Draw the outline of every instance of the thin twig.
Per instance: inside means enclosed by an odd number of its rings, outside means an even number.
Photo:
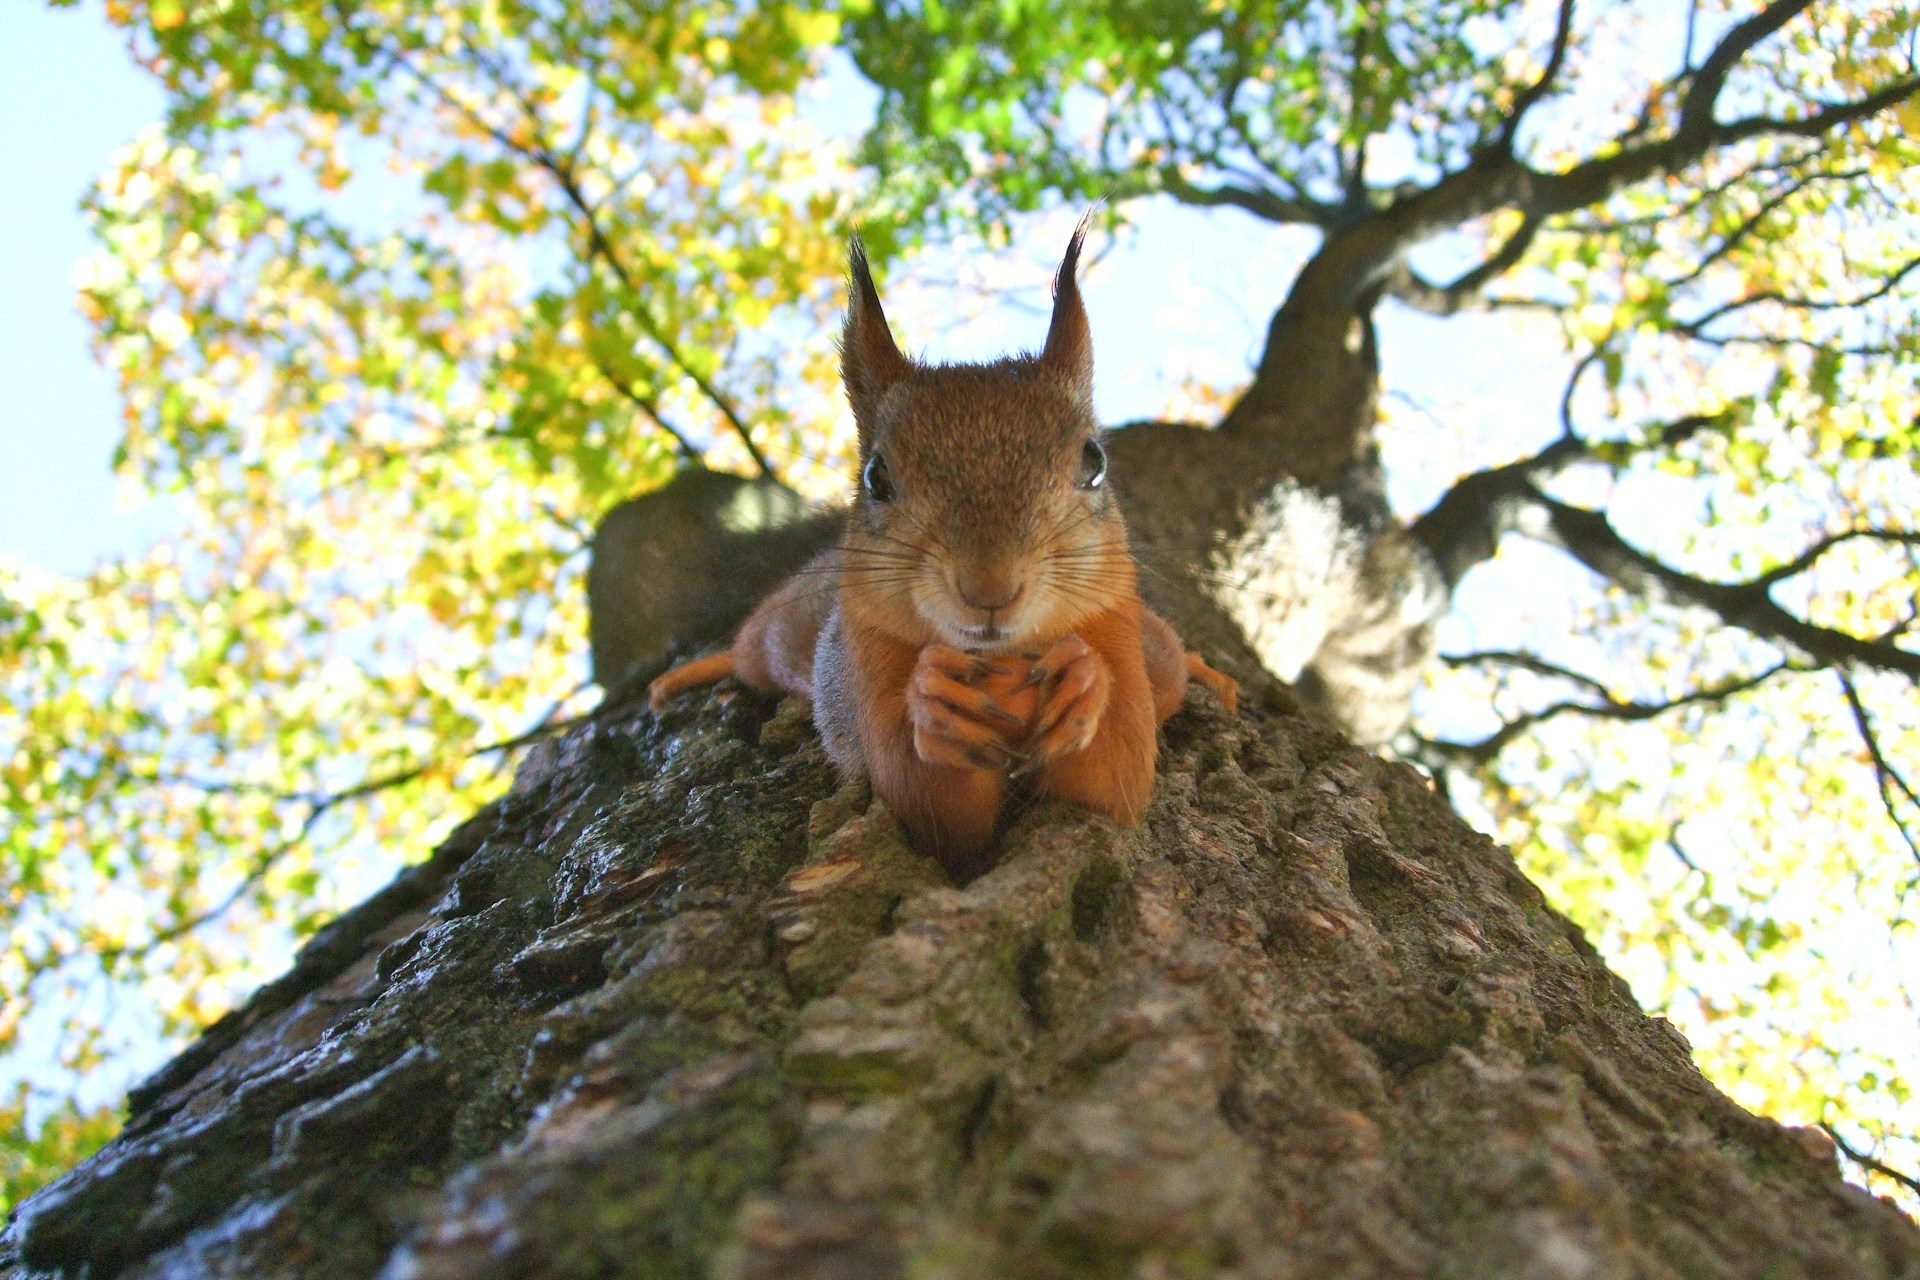
[[[1877,528],[1856,528],[1825,535],[1792,559],[1762,573],[1751,580],[1751,586],[1769,587],[1807,571],[1830,550],[1843,543],[1855,540],[1868,540],[1886,544],[1920,547],[1920,532]]]
[[[1920,795],[1886,756],[1880,746],[1866,708],[1853,681],[1842,671],[1837,675],[1857,729],[1875,771],[1878,791],[1888,817],[1916,860],[1920,862],[1920,842],[1901,816],[1897,792],[1911,804],[1920,808]]]
[[[1822,1122],[1818,1126],[1830,1139],[1846,1158],[1905,1187],[1910,1191],[1920,1194],[1920,1179],[1892,1167],[1875,1157],[1853,1147],[1833,1126]]]
[[[1511,151],[1524,116],[1550,91],[1561,70],[1570,46],[1575,0],[1561,0],[1548,59],[1539,77],[1520,91],[1506,115],[1499,139],[1503,149]]]
[[[616,392],[646,415],[655,425],[674,439],[684,458],[691,463],[703,462],[704,454],[683,430],[672,423],[663,415],[656,400],[635,390],[627,380],[617,375],[604,361],[598,352],[589,351],[589,358]]]
[[[727,396],[692,364],[641,301],[642,293],[599,222],[596,209],[584,194],[572,164],[543,143],[529,146],[513,138],[506,130],[487,119],[399,53],[392,54],[392,62],[417,83],[504,148],[528,160],[546,172],[578,216],[586,234],[589,252],[609,269],[633,301],[632,315],[645,334],[718,410],[738,437],[758,470],[767,478],[777,478],[770,464],[752,438],[748,425]],[[515,96],[538,134],[542,122],[534,106],[516,92]]]
[[[334,792],[320,794],[292,792],[273,793],[276,799],[301,803],[308,807],[297,834],[257,854],[243,879],[222,899],[156,932],[136,946],[113,947],[65,956],[61,963],[88,953],[107,967],[142,957],[223,917],[261,883],[279,861],[308,838],[321,819],[340,806],[412,782],[440,766],[440,762],[429,761]],[[585,716],[556,719],[559,710],[585,687],[584,683],[555,702],[532,727],[515,736],[474,747],[462,757],[463,761],[517,749],[580,724]],[[220,791],[234,792],[246,789],[236,784],[216,784]]]
[[[1538,675],[1566,680],[1584,687],[1602,698],[1611,699],[1612,695],[1604,683],[1595,678],[1548,661],[1530,653],[1510,650],[1485,650],[1456,655],[1440,654],[1442,662],[1451,667],[1458,668],[1491,663],[1526,670]]]

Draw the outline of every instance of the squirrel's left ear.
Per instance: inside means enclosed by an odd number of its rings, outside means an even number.
[[[1091,209],[1076,227],[1055,279],[1053,311],[1049,331],[1038,362],[1042,368],[1076,385],[1086,394],[1091,395],[1092,355],[1090,328],[1076,277],[1079,258],[1093,213]]]
[[[913,367],[896,345],[883,311],[861,240],[856,236],[850,240],[848,307],[841,345],[842,377],[855,419],[863,458],[868,452],[877,423],[877,407],[889,389],[910,375]]]

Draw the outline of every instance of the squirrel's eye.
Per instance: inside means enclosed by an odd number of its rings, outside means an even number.
[[[863,485],[870,499],[879,503],[891,503],[896,495],[888,467],[883,457],[876,453],[869,460],[863,472]]]
[[[1099,488],[1103,483],[1106,476],[1107,464],[1107,454],[1102,444],[1096,439],[1089,439],[1083,447],[1079,483],[1080,488],[1092,490]]]

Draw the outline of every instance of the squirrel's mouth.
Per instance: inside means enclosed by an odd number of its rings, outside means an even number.
[[[966,642],[965,647],[969,649],[990,647],[1002,644],[1011,638],[1012,634],[1008,628],[990,624],[982,626],[960,628],[961,633]]]
[[[950,591],[933,590],[915,601],[920,618],[948,645],[974,654],[991,655],[1018,648],[1029,640],[1041,618],[1030,596],[1023,595],[1001,607],[984,609],[971,604]]]

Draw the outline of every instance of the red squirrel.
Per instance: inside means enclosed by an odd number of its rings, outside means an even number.
[[[652,682],[648,695],[655,710],[689,687],[732,675],[755,690],[806,695],[830,758],[848,777],[866,776],[917,846],[961,875],[983,867],[1015,783],[1028,778],[1037,795],[1079,802],[1128,826],[1141,820],[1155,775],[1157,725],[1180,708],[1190,677],[1210,686],[1231,712],[1239,686],[1184,648],[1170,626],[1144,605],[1093,407],[1091,334],[1075,274],[1086,226],[1075,231],[1056,277],[1051,323],[1042,351],[979,364],[935,365],[911,361],[896,347],[858,239],[851,244],[849,300],[842,345],[842,375],[857,425],[861,483],[842,538],[769,596],[741,626],[729,651],[678,666]]]

